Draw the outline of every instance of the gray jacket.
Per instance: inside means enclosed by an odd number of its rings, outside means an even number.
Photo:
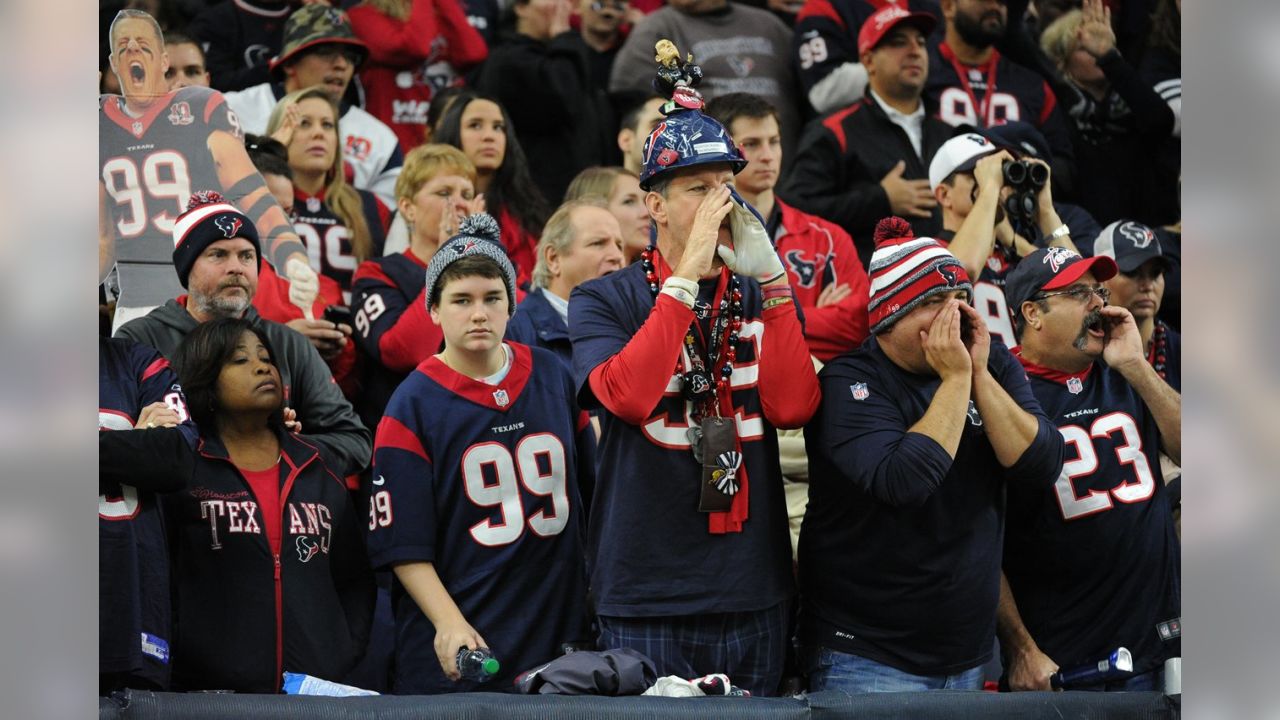
[[[363,471],[371,462],[372,434],[361,422],[333,379],[330,370],[317,351],[304,336],[281,324],[261,318],[251,306],[244,317],[261,327],[272,346],[287,394],[288,405],[294,408],[305,432],[304,438],[321,449],[337,474],[350,475]],[[116,334],[153,347],[170,360],[184,338],[198,323],[177,300],[170,300],[145,316],[128,322]]]

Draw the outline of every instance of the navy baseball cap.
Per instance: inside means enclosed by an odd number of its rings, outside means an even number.
[[[1114,260],[1106,256],[1083,257],[1065,248],[1051,247],[1039,249],[1020,260],[1006,278],[1005,294],[1009,307],[1014,313],[1018,313],[1023,303],[1030,300],[1039,292],[1057,290],[1071,285],[1087,272],[1092,272],[1096,280],[1101,282],[1116,276],[1118,269]]]
[[[1030,157],[1048,162],[1052,161],[1052,154],[1049,144],[1041,132],[1032,124],[1021,121],[1014,121],[980,130],[978,131],[999,147],[1010,150],[1018,157]]]
[[[1094,249],[1095,255],[1109,257],[1114,260],[1120,272],[1125,273],[1134,272],[1149,260],[1158,259],[1166,271],[1171,265],[1170,260],[1164,256],[1160,242],[1154,231],[1150,227],[1135,221],[1121,220],[1112,223],[1104,228],[1095,240]]]

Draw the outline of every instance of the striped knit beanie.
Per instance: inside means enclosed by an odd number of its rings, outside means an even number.
[[[880,334],[930,296],[956,290],[965,290],[972,296],[972,284],[962,264],[946,249],[933,238],[915,238],[909,223],[900,217],[883,218],[876,226],[874,237],[876,247],[870,262],[870,299],[868,305],[870,330],[874,334]]]
[[[257,255],[261,256],[259,237],[254,223],[238,209],[224,200],[222,195],[214,191],[200,191],[192,194],[185,211],[175,221],[172,235],[174,244],[172,260],[182,286],[187,287],[190,272],[196,260],[210,244],[219,240],[241,237],[251,242]]]

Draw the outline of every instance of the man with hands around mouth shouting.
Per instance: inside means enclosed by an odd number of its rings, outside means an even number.
[[[820,374],[823,403],[805,431],[810,465],[810,500],[799,541],[801,665],[808,672],[811,691],[879,692],[982,688],[982,665],[989,659],[1000,590],[1000,549],[1004,534],[1006,489],[1019,485],[1051,483],[1061,468],[1064,442],[1031,393],[1023,369],[972,308],[972,283],[963,265],[934,239],[913,237],[908,221],[893,216],[878,223],[870,267],[871,297],[868,304],[872,337],[856,350],[829,362]]]
[[[1045,248],[1025,257],[1009,275],[1006,291],[1022,345],[1014,350],[1027,372],[1032,390],[1067,444],[1066,459],[1058,478],[1042,483],[1009,485],[1010,507],[999,618],[1000,637],[1008,684],[1013,690],[1049,689],[1049,675],[1058,668],[1096,662],[1118,647],[1126,647],[1133,656],[1133,675],[1099,686],[1106,690],[1159,690],[1164,660],[1180,655],[1180,633],[1168,632],[1180,615],[1180,553],[1168,493],[1159,476],[1159,451],[1180,461],[1180,395],[1163,380],[1148,361],[1137,323],[1126,308],[1106,305],[1110,292],[1100,284],[1117,275],[1117,264],[1104,254],[1087,259],[1062,248]]]
[[[603,648],[633,647],[654,659],[659,674],[692,677],[722,671],[754,695],[775,695],[782,674],[793,590],[790,547],[775,428],[801,427],[818,407],[818,389],[787,276],[760,218],[730,185],[746,163],[722,124],[701,112],[701,96],[692,88],[702,73],[673,49],[660,76],[673,100],[663,106],[664,117],[645,141],[640,182],[656,231],[656,246],[645,251],[640,262],[577,286],[568,307],[578,399],[584,408],[601,408],[601,434],[587,545]]]

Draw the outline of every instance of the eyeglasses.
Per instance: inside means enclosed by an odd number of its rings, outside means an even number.
[[[1108,302],[1111,295],[1110,289],[1100,286],[1093,287],[1085,286],[1077,286],[1061,291],[1037,294],[1034,299],[1039,300],[1061,295],[1065,295],[1070,297],[1080,303],[1085,303],[1089,302],[1092,296],[1096,295],[1103,301],[1104,305]]]
[[[596,0],[589,5],[594,12],[601,12],[607,9],[612,9],[620,13],[625,13],[628,8],[628,3],[623,0],[614,0],[610,2],[600,0]]]

